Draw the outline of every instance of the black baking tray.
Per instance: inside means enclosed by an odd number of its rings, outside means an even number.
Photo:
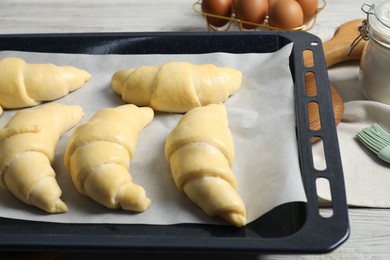
[[[307,203],[287,203],[276,208],[243,228],[220,225],[190,224],[166,225],[86,224],[65,224],[28,221],[0,218],[0,250],[15,250],[106,251],[124,252],[142,254],[214,253],[231,254],[298,253],[324,253],[332,251],[344,242],[349,237],[349,227],[343,175],[336,129],[332,107],[328,77],[320,38],[302,31],[282,32],[176,32],[58,34],[0,35],[0,50],[13,50],[35,52],[75,53],[98,54],[197,54],[215,52],[242,53],[264,53],[275,52],[287,44],[294,42],[290,63],[290,67],[294,82],[297,125],[296,129],[303,182],[308,201]],[[332,216],[321,216],[316,191],[316,180],[323,177],[329,181],[332,198],[331,206]],[[325,157],[327,168],[323,170],[316,170],[313,164],[312,147],[311,140],[314,136],[323,139]],[[322,129],[314,131],[309,128],[307,108],[308,102],[316,102],[319,107]],[[308,71],[316,74],[317,96],[307,96],[305,88],[305,75]],[[312,51],[315,66],[308,68],[303,65],[303,53],[306,49]]]

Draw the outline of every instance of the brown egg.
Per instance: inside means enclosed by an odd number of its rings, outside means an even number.
[[[238,0],[235,5],[235,9],[236,17],[237,18],[243,21],[261,24],[263,23],[265,18],[268,11],[268,0]],[[256,26],[243,23],[243,27],[247,29],[251,29],[256,28]]]
[[[220,16],[223,16],[228,18],[231,17],[232,11],[232,0],[202,0],[201,7],[202,12],[203,12]],[[221,27],[225,25],[229,22],[229,19],[225,19],[209,16],[207,16],[206,19],[209,24],[217,27]]]
[[[268,16],[269,14],[269,25],[275,27],[283,29],[292,29],[303,25],[304,14],[302,8],[296,0],[277,0],[272,6],[269,11]]]
[[[308,23],[314,16],[316,12],[318,9],[318,0],[296,0],[300,5],[303,11],[304,15],[304,23]]]
[[[272,7],[278,0],[268,0],[269,6],[269,11]]]
[[[234,13],[236,8],[236,7],[239,0],[232,0],[232,7]]]

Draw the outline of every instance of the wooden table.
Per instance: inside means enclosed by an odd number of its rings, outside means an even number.
[[[65,1],[43,0],[38,1],[30,0],[2,0],[0,4],[0,34],[50,33],[89,32],[178,31],[202,31],[207,30],[205,22],[201,16],[193,11],[192,6],[195,0],[113,0],[109,1],[97,0],[71,0]],[[326,258],[335,259],[386,259],[390,257],[390,209],[349,208],[351,235],[347,242],[330,254],[318,256],[264,256],[263,259],[322,259]],[[324,41],[330,39],[338,26],[350,20],[365,18],[365,14],[361,10],[361,5],[366,1],[360,0],[328,0],[326,8],[318,16],[317,24],[310,32],[317,35]],[[344,75],[345,78],[357,78],[358,63],[349,63],[344,66],[349,67],[349,75]],[[49,255],[41,254],[31,254],[37,259],[50,259],[55,256],[65,258],[70,255],[51,253]],[[337,77],[337,68],[331,68],[330,73],[330,78],[335,84],[342,83],[343,78]],[[3,256],[10,256],[9,252]]]

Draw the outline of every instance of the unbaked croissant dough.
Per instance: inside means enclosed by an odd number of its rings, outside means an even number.
[[[70,66],[57,66],[53,64],[31,64],[27,63],[22,59],[14,57],[9,57],[0,60],[0,106],[4,109],[10,109],[28,107],[37,105],[45,101],[51,101],[60,98],[81,87],[87,81],[92,77],[87,71]],[[3,110],[0,107],[0,112]]]
[[[228,127],[227,114],[224,104],[212,104],[206,106],[195,108],[186,113],[181,119],[178,124],[167,137],[165,148],[165,156],[170,165],[174,182],[179,189],[184,191],[191,200],[201,208],[210,216],[218,216],[238,227],[243,227],[246,223],[246,210],[244,204],[236,190],[236,180],[232,170],[234,158],[234,149],[232,135]]]
[[[217,67],[212,64],[195,65],[187,62],[168,62],[160,66],[143,66],[133,69],[120,70],[114,73],[112,80],[112,86],[115,92],[120,95],[125,102],[141,106],[148,106],[158,111],[183,113],[195,107],[216,103],[224,102],[241,87],[242,75],[240,71],[229,67]]]
[[[154,116],[153,110],[148,107],[144,107],[140,108],[134,105],[124,105],[114,108],[108,108],[100,110],[86,123],[76,128],[72,134],[65,153],[65,167],[70,173],[73,181],[78,191],[84,195],[109,208],[123,208],[121,209],[140,212],[145,211],[151,203],[150,199],[146,197],[145,190],[140,186],[133,183],[128,169],[135,150],[139,133],[145,126],[151,122]]]
[[[84,114],[81,106],[71,105],[64,105],[53,103],[31,110],[23,110],[18,112],[7,124],[0,132],[0,185],[9,190],[18,198],[29,205],[33,205],[50,213],[58,213],[67,211],[67,207],[60,197],[62,192],[55,179],[55,173],[50,164],[53,162],[55,149],[59,139],[64,133],[78,123]]]

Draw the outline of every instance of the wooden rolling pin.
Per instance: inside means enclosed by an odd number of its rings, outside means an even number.
[[[352,60],[360,60],[366,41],[363,40],[358,43],[349,56],[348,54],[352,43],[359,35],[358,27],[362,24],[362,19],[357,20],[349,21],[338,28],[331,40],[323,43],[323,49],[327,68],[339,63]],[[342,119],[344,111],[344,103],[340,94],[330,81],[331,94],[332,96],[333,108],[336,125],[338,125]],[[308,104],[309,123],[310,129],[317,130],[321,128],[319,112],[319,109],[317,105],[313,103]],[[316,82],[313,74],[306,74],[306,92],[308,96],[315,96],[317,92]],[[304,52],[303,56],[304,58],[304,63],[306,67],[310,67],[314,65],[313,57],[310,53]]]

